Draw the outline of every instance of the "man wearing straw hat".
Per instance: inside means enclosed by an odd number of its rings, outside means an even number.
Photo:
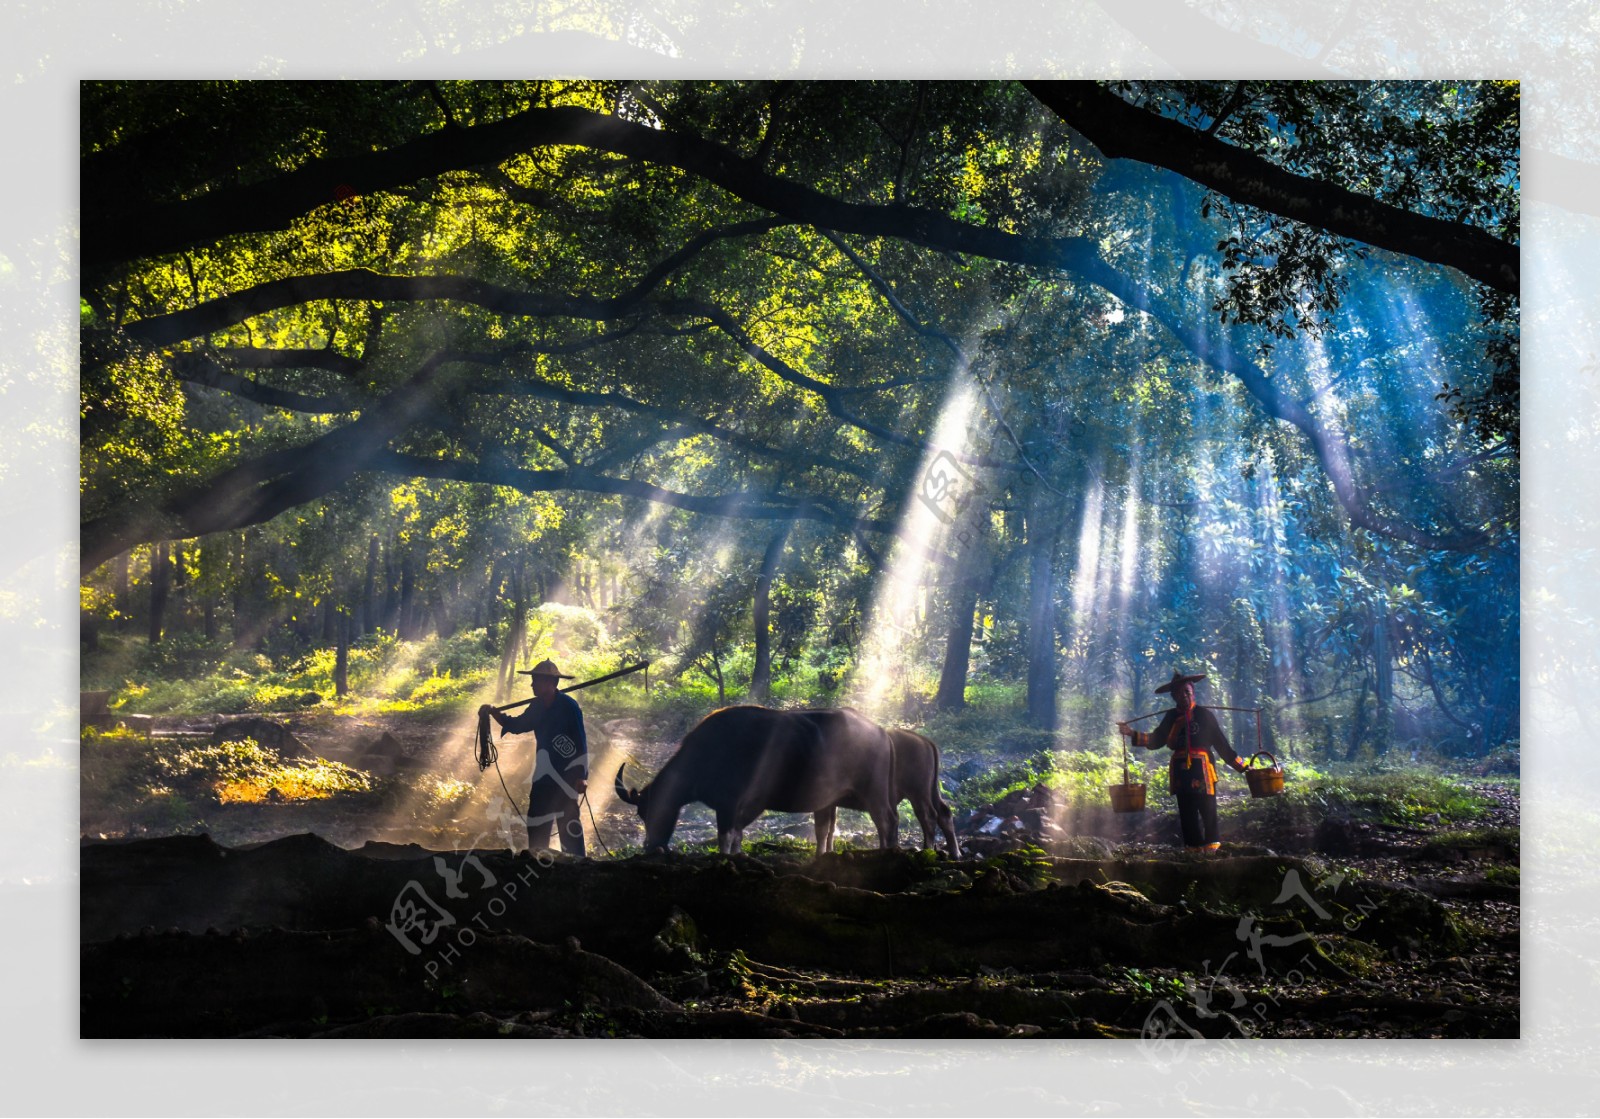
[[[1216,782],[1214,750],[1220,753],[1231,768],[1243,774],[1246,768],[1233,750],[1213,711],[1195,704],[1193,683],[1206,679],[1206,674],[1174,674],[1169,682],[1155,689],[1156,694],[1171,694],[1176,706],[1165,714],[1153,732],[1135,732],[1126,721],[1116,724],[1120,733],[1131,739],[1133,746],[1150,749],[1169,748],[1173,752],[1169,767],[1169,788],[1176,798],[1184,843],[1189,851],[1215,852],[1221,847],[1215,795]]]
[[[587,744],[581,709],[572,696],[558,692],[558,680],[573,678],[560,673],[554,661],[547,659],[520,673],[530,675],[534,699],[523,712],[508,716],[489,709],[506,734],[535,733],[536,757],[526,816],[530,851],[549,848],[551,825],[555,823],[563,852],[582,858],[585,852],[578,801],[585,791],[588,767]]]

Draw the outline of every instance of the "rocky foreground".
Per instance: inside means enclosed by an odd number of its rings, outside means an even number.
[[[82,847],[82,1036],[640,1037],[1123,1037],[1160,1045],[1180,1037],[1517,1037],[1518,1027],[1517,887],[1491,871],[1515,853],[1421,842],[1389,853],[1354,850],[1343,860],[1233,846],[1209,860],[1126,843],[1104,858],[1065,858],[1028,844],[955,863],[932,852],[656,856],[581,862],[488,850],[440,852],[379,842],[349,851],[307,833],[252,846],[222,847],[205,835],[88,843]]]

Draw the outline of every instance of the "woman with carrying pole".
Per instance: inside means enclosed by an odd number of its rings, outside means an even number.
[[[1244,773],[1246,768],[1233,749],[1212,710],[1195,704],[1193,684],[1207,675],[1174,673],[1171,681],[1155,689],[1156,694],[1171,694],[1176,706],[1164,713],[1154,732],[1135,732],[1129,724],[1158,713],[1116,723],[1119,731],[1136,747],[1151,749],[1168,748],[1173,752],[1169,765],[1169,788],[1176,798],[1184,844],[1188,851],[1216,852],[1221,846],[1216,804],[1215,750],[1237,772]]]

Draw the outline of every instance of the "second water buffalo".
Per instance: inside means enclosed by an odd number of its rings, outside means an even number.
[[[908,730],[894,729],[888,731],[894,752],[895,770],[896,805],[902,800],[909,800],[922,830],[924,847],[935,846],[935,824],[944,837],[946,851],[952,859],[960,857],[960,849],[950,806],[942,798],[939,788],[940,755],[937,745],[924,735]],[[832,849],[837,807],[861,809],[863,805],[844,799],[837,805],[816,814],[815,823],[818,854],[829,853]]]

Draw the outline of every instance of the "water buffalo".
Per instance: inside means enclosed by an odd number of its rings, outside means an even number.
[[[649,785],[632,791],[622,783],[626,763],[619,768],[614,787],[620,800],[636,806],[646,826],[645,850],[664,850],[676,826],[681,808],[691,802],[703,802],[715,812],[719,849],[726,854],[741,850],[743,829],[765,811],[816,813],[842,802],[858,805],[873,818],[883,848],[898,845],[897,799],[893,798],[895,755],[888,732],[852,709],[783,711],[753,706],[736,706],[713,711],[685,736],[678,750]]]
[[[894,752],[896,800],[909,799],[921,827],[924,847],[935,846],[935,822],[946,839],[945,848],[951,858],[960,858],[960,850],[949,805],[942,799],[939,789],[939,773],[940,757],[937,745],[930,739],[913,731],[896,729],[889,732]],[[815,825],[818,854],[831,852],[837,807],[860,809],[862,805],[846,798],[835,805],[815,814]]]

